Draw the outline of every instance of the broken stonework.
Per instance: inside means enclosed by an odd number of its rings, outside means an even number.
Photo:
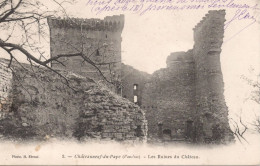
[[[152,140],[180,141],[212,143],[224,143],[232,141],[234,137],[230,129],[228,117],[228,109],[225,102],[224,95],[224,86],[220,60],[221,47],[223,40],[224,33],[225,11],[220,9],[219,11],[211,11],[194,27],[194,47],[186,52],[176,52],[171,54],[167,59],[167,67],[156,71],[151,75],[145,74],[139,71],[125,67],[122,70],[122,81],[126,76],[125,85],[123,81],[123,92],[129,100],[133,101],[136,94],[137,102],[142,109],[146,110],[146,117],[148,121],[148,140]],[[128,74],[132,77],[127,78]],[[138,85],[135,90],[135,85]]]
[[[154,138],[165,139],[161,137],[169,137],[174,140],[185,141],[186,137],[188,139],[191,137],[187,137],[191,134],[192,130],[193,129],[187,128],[187,121],[193,120],[193,116],[195,112],[195,88],[194,63],[192,60],[192,54],[190,53],[180,52],[171,54],[167,59],[167,68],[161,69],[153,73],[151,78],[145,85],[143,97],[142,108],[146,110],[146,116],[148,120],[148,136],[152,139]]]
[[[8,107],[9,107],[11,101],[10,100],[8,97],[8,95],[10,91],[11,84],[12,74],[11,70],[7,68],[8,64],[7,61],[0,61],[0,120],[6,116],[8,111]]]
[[[66,86],[65,80],[49,70],[34,68],[34,74],[27,67],[22,68],[15,65],[15,74],[12,79],[8,96],[12,101],[9,107],[8,113],[6,117],[0,120],[0,133],[8,138],[35,139],[43,139],[47,137],[66,138],[77,138],[78,140],[95,139],[105,139],[121,141],[127,140],[136,141],[145,141],[146,137],[147,127],[144,112],[138,106],[119,96],[92,80],[66,71],[59,71],[67,78],[70,87]],[[1,63],[6,61],[1,59]]]
[[[107,17],[103,20],[112,19],[119,23],[108,26],[99,20],[93,21],[93,24],[89,25],[90,21],[75,19],[71,22],[65,19],[48,19],[50,29],[51,57],[74,52],[72,48],[80,46],[79,38],[84,37],[84,42],[89,43],[88,48],[95,49],[99,44],[107,46],[113,52],[102,50],[92,50],[94,55],[93,62],[117,62],[111,66],[111,74],[107,68],[100,67],[101,71],[108,77],[122,83],[109,87],[115,92],[122,95],[126,100],[105,89],[101,84],[91,80],[102,81],[90,64],[82,65],[82,61],[79,57],[67,58],[62,59],[68,70],[79,74],[74,74],[65,71],[61,71],[66,77],[72,88],[67,87],[65,80],[51,72],[41,69],[36,69],[35,75],[22,68],[16,68],[17,76],[13,77],[9,90],[1,94],[9,97],[1,105],[0,132],[11,137],[38,137],[42,138],[46,135],[51,135],[57,137],[74,137],[80,140],[89,139],[146,140],[146,118],[148,122],[148,138],[153,141],[180,141],[206,143],[223,143],[230,142],[234,138],[228,123],[228,111],[223,94],[224,86],[220,61],[221,49],[224,33],[225,10],[209,11],[209,13],[194,27],[194,47],[186,52],[174,52],[166,59],[167,67],[156,71],[151,75],[137,70],[121,63],[121,33],[123,29],[124,21],[123,16]],[[52,63],[52,68],[59,70],[63,68],[60,64]],[[2,77],[9,74],[3,72],[0,76]],[[69,41],[72,45],[68,45],[65,41]],[[8,112],[8,105],[12,109]],[[99,56],[103,52],[105,56]],[[82,77],[78,75],[83,75],[89,77]],[[4,84],[9,84],[6,80]]]

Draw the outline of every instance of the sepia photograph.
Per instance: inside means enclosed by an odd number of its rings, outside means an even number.
[[[0,0],[0,151],[0,165],[182,165],[260,165],[260,83],[260,2],[256,0],[91,0]]]

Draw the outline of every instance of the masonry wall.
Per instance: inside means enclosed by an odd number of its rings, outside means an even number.
[[[121,70],[122,78],[121,76],[122,86],[122,96],[132,102],[135,103],[134,99],[136,95],[136,104],[142,107],[143,103],[142,101],[143,95],[143,90],[146,84],[150,77],[150,74],[137,70],[132,67],[128,65],[122,64],[121,66]]]
[[[194,106],[195,102],[194,96],[195,96],[194,64],[192,60],[192,54],[189,52],[180,52],[171,54],[167,59],[167,68],[156,71],[152,76],[149,82],[145,85],[143,99],[142,108],[146,110],[146,116],[148,120],[148,137],[151,139],[155,138],[172,140],[180,140],[189,139],[191,136],[191,128],[188,129],[188,121],[193,121],[193,117],[195,110]]]
[[[180,140],[200,142],[229,142],[234,138],[229,126],[228,113],[228,109],[225,102],[224,95],[224,86],[220,60],[221,46],[223,42],[224,33],[225,11],[220,9],[219,11],[211,11],[194,27],[194,45],[193,49],[186,52],[182,52],[172,53],[167,59],[167,67],[154,72],[151,77],[147,82],[143,91],[141,107],[146,110],[146,117],[148,121],[148,139],[173,140]]]
[[[147,126],[144,113],[140,107],[121,97],[112,92],[103,86],[98,84],[94,80],[66,71],[60,71],[69,81],[69,87],[64,84],[59,76],[48,70],[40,69],[33,69],[37,72],[33,73],[17,66],[15,67],[16,75],[12,80],[11,91],[9,95],[14,100],[6,117],[0,120],[0,134],[8,139],[34,139],[39,140],[53,137],[58,138],[86,140],[90,139],[103,140],[130,141],[146,141]]]
[[[68,19],[52,18],[48,18],[48,22],[50,29],[50,47],[51,57],[67,54],[73,54],[83,52],[84,55],[92,60],[99,68],[109,81],[114,80],[120,79],[121,57],[121,40],[122,42],[121,34],[124,24],[124,15],[118,16],[109,16],[104,18],[103,20],[99,19],[78,19],[72,18]],[[70,71],[73,71],[82,75],[86,75],[97,80],[102,80],[102,78],[95,67],[93,67],[90,63],[83,60],[82,57],[70,57],[68,58],[64,58],[61,60],[66,67],[59,63],[54,61],[52,64],[52,68],[65,68]],[[97,65],[99,64],[107,64],[105,65]],[[106,65],[110,63],[112,65]]]
[[[224,86],[220,60],[221,46],[223,42],[225,15],[225,10],[210,11],[194,29],[194,49],[185,52],[172,53],[167,59],[167,67],[159,70],[150,75],[123,64],[119,66],[115,65],[113,70],[119,72],[118,76],[122,81],[122,94],[124,98],[119,97],[90,79],[64,71],[73,86],[78,88],[79,92],[75,92],[62,84],[59,78],[48,71],[40,69],[36,76],[42,81],[38,83],[33,75],[20,69],[18,73],[25,78],[21,82],[26,85],[24,90],[18,83],[17,78],[13,78],[11,91],[4,94],[14,94],[9,97],[13,101],[9,117],[0,120],[0,132],[10,136],[39,137],[46,137],[43,135],[51,135],[61,137],[72,137],[82,140],[91,138],[100,139],[131,140],[146,140],[147,127],[146,118],[148,122],[148,137],[151,141],[155,139],[164,140],[207,142],[227,142],[232,140],[233,136],[228,123],[228,110],[224,97]],[[61,54],[74,53],[73,48],[80,45],[79,39],[82,35],[80,26],[72,22],[68,23],[63,20],[55,20],[51,24],[51,47],[52,57]],[[121,23],[107,24],[93,20],[90,25],[84,25],[85,29],[86,44],[90,43],[94,46],[98,45],[99,41],[104,44],[110,41],[115,42],[118,50],[120,45],[117,41],[121,41],[121,32],[116,29],[122,30]],[[100,78],[95,75],[90,66],[80,66],[80,60],[76,58],[63,59],[70,70],[98,80]],[[94,56],[92,60],[105,62],[113,58],[122,60],[120,56],[110,54],[106,57]],[[60,68],[58,64],[53,64],[54,69]],[[63,46],[67,39],[71,44]],[[138,102],[133,104],[135,95]],[[100,68],[105,72],[107,68]],[[133,89],[136,84],[138,89]]]
[[[228,109],[225,102],[224,95],[224,88],[223,77],[221,69],[220,57],[221,53],[221,46],[223,42],[224,32],[225,10],[221,10],[217,11],[211,11],[195,26],[194,31],[194,42],[193,52],[195,64],[196,76],[196,90],[197,114],[196,112],[198,122],[197,129],[202,131],[197,131],[198,139],[209,140],[228,140],[232,139],[232,136],[228,122]]]
[[[7,68],[8,64],[8,61],[6,60],[2,60],[4,61],[0,61],[0,119],[4,118],[6,115],[7,110],[8,112],[8,108],[10,105],[10,103],[12,99],[9,98],[10,89],[11,85],[12,74],[11,70]]]

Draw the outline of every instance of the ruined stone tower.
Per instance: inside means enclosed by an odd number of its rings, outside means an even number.
[[[121,57],[121,42],[122,40],[121,35],[124,25],[124,18],[123,14],[118,16],[109,16],[104,18],[103,20],[99,19],[78,19],[72,18],[68,19],[52,18],[48,18],[48,22],[50,30],[50,47],[51,57],[67,54],[76,54],[82,52],[85,56],[90,58],[102,72],[106,78],[110,81],[112,81],[120,79]],[[97,80],[101,80],[100,73],[98,73],[96,68],[90,63],[85,61],[80,57],[68,57],[61,60],[68,70],[93,78]],[[62,64],[58,62],[53,62],[52,65],[53,68],[65,68]]]
[[[225,102],[224,94],[224,86],[223,77],[221,69],[220,57],[224,34],[225,10],[220,10],[218,11],[209,11],[203,19],[195,26],[194,31],[194,42],[193,53],[195,65],[196,75],[195,74],[196,82],[196,112],[195,117],[196,121],[195,124],[197,139],[201,140],[209,139],[222,140],[226,141],[232,139],[232,134],[229,126],[228,119],[228,109]]]
[[[218,11],[209,11],[203,19],[194,27],[194,48],[186,52],[176,52],[167,57],[167,67],[154,72],[153,74],[144,78],[140,79],[141,72],[136,72],[122,81],[132,84],[130,90],[124,88],[123,92],[129,100],[133,100],[135,95],[142,100],[137,102],[146,112],[146,117],[148,121],[148,138],[153,139],[157,139],[181,141],[210,142],[227,142],[233,139],[233,136],[229,126],[228,113],[228,109],[225,102],[224,95],[224,86],[220,60],[221,46],[223,42],[224,33],[225,11],[221,10]],[[142,91],[142,96],[137,96],[140,95],[135,91]],[[132,89],[138,84],[139,90]]]

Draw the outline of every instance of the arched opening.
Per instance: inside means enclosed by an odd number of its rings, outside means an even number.
[[[169,129],[164,129],[163,132],[163,139],[166,140],[171,140],[172,135],[171,134],[171,130]]]
[[[133,87],[133,95],[138,95],[138,84],[134,84]]]
[[[185,134],[186,132],[186,137],[188,138],[192,138],[193,128],[193,121],[192,120],[188,120],[187,122],[186,120],[186,130]]]
[[[138,88],[138,84],[134,84],[133,87],[134,90],[137,90]]]
[[[163,123],[162,122],[158,122],[157,126],[158,124],[158,137],[161,139],[163,136],[163,130],[162,132]]]
[[[134,103],[137,104],[138,102],[138,98],[135,94],[134,99]]]
[[[140,125],[139,124],[135,130],[135,135],[138,137],[143,136],[142,130]]]

